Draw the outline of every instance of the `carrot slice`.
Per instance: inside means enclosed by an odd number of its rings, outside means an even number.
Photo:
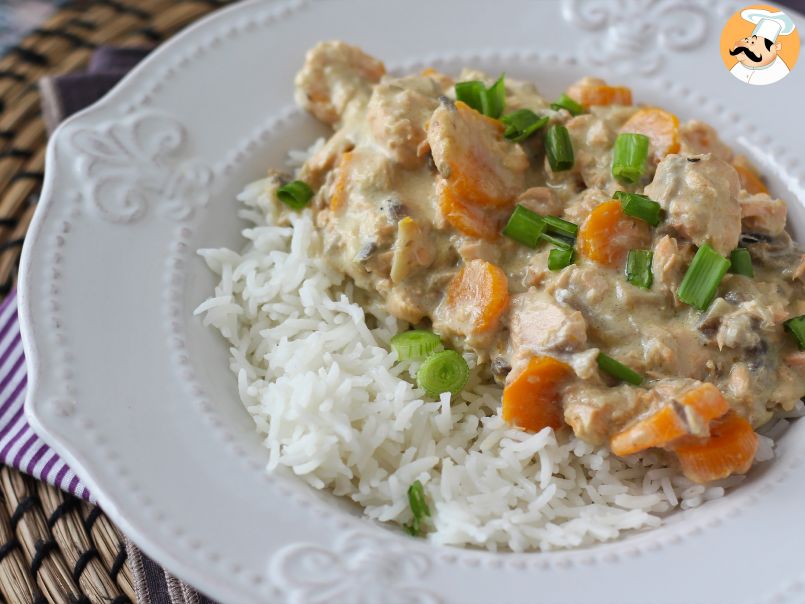
[[[336,211],[345,205],[347,196],[347,188],[349,180],[350,167],[353,157],[352,151],[347,151],[342,154],[337,167],[338,172],[329,204],[331,210]]]
[[[736,473],[742,474],[748,471],[754,459],[758,444],[758,438],[748,421],[735,413],[730,411],[723,419],[715,420],[711,426],[711,434],[709,438],[687,441],[674,447],[674,451],[679,460],[684,475],[694,482],[703,483],[721,479]]]
[[[630,249],[647,247],[651,238],[650,230],[648,224],[624,214],[620,202],[616,200],[609,200],[598,205],[590,213],[580,228],[578,235],[578,246],[581,254],[599,264],[615,268],[622,265]]]
[[[761,193],[768,193],[768,189],[759,177],[751,170],[743,166],[737,165],[733,165],[738,174],[740,179],[741,188],[753,195]]]
[[[501,182],[499,175],[491,164],[484,142],[484,138],[503,141],[504,126],[501,122],[484,115],[460,101],[456,101],[455,107],[466,123],[478,129],[480,144],[476,144],[464,152],[456,153],[456,161],[448,161],[450,173],[449,180],[457,195],[473,203],[473,205],[498,207],[510,204],[515,194]],[[485,135],[480,135],[480,130],[485,130]]]
[[[679,398],[679,402],[695,411],[700,418],[706,422],[720,417],[727,413],[730,409],[729,404],[716,386],[710,383],[704,383],[689,390]]]
[[[490,117],[479,112],[462,101],[456,101],[455,104],[456,109],[467,119],[472,119],[479,120],[488,126],[502,136],[502,135],[505,130],[505,126],[500,120]]]
[[[679,120],[674,114],[654,107],[641,109],[631,116],[620,129],[621,132],[643,134],[649,138],[651,156],[655,164],[662,160],[666,155],[678,152],[680,148],[679,129]]]
[[[546,427],[557,429],[563,425],[562,410],[559,401],[559,386],[572,374],[572,370],[567,364],[547,356],[535,356],[530,359],[526,367],[504,389],[502,403],[502,416],[505,421],[529,431],[537,432]]]
[[[445,182],[441,187],[439,194],[439,205],[442,215],[448,223],[463,234],[482,239],[493,241],[497,239],[501,230],[505,217],[498,211],[493,208],[486,208],[468,203],[459,195],[451,185]]]
[[[572,86],[567,89],[568,96],[579,103],[586,108],[598,105],[632,105],[632,94],[630,88],[619,86],[611,86],[603,84],[578,84]]]
[[[492,331],[497,328],[499,318],[509,305],[508,281],[504,272],[494,264],[479,259],[475,259],[464,264],[448,285],[445,301],[444,313],[458,323],[466,326],[465,334],[479,334]]]
[[[678,443],[681,438],[696,434],[706,433],[712,420],[722,417],[730,410],[730,406],[717,387],[709,383],[702,383],[686,391],[678,398],[649,415],[634,422],[613,436],[610,443],[612,452],[617,455],[629,455],[653,447],[662,447]]]
[[[684,421],[672,404],[663,407],[656,412],[634,423],[611,438],[610,445],[611,450],[615,455],[622,456],[630,455],[652,447],[662,447],[687,434],[687,429]]]

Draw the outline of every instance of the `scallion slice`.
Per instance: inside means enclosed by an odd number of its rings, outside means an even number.
[[[614,193],[614,198],[620,201],[625,214],[640,219],[653,226],[657,226],[660,222],[662,211],[660,204],[652,200],[648,197],[640,194],[618,191]]]
[[[412,522],[403,526],[407,532],[413,536],[421,536],[423,532],[422,528],[425,518],[431,516],[430,510],[425,498],[424,488],[420,481],[416,480],[410,486],[407,492],[409,504],[412,514]]]
[[[552,233],[565,236],[572,238],[575,238],[579,229],[578,225],[554,216],[545,216],[543,219],[546,225],[546,230]]]
[[[640,385],[643,381],[643,377],[638,373],[602,352],[597,356],[597,362],[600,369],[619,380],[635,385]]]
[[[501,117],[501,121],[506,127],[504,133],[504,137],[514,142],[520,142],[525,140],[548,123],[548,116],[541,117],[537,115],[532,111],[528,109],[521,109],[509,114]]]
[[[505,92],[504,75],[501,75],[498,79],[488,90],[481,81],[468,81],[456,83],[454,87],[457,100],[465,103],[469,106],[483,114],[496,119],[502,115],[505,104]]]
[[[536,248],[539,241],[545,230],[546,225],[542,217],[534,212],[523,206],[518,204],[515,208],[506,225],[502,231],[502,234],[522,244],[532,248]]]
[[[627,281],[636,286],[646,289],[650,289],[653,281],[652,266],[653,253],[649,250],[631,249],[628,253],[625,271]]]
[[[715,296],[717,288],[730,266],[730,261],[717,253],[711,246],[704,244],[698,250],[684,276],[677,293],[680,300],[700,310],[705,310],[710,304]]]
[[[293,209],[300,210],[306,206],[315,193],[304,181],[296,180],[280,187],[275,191],[278,199]]]
[[[540,237],[541,239],[550,243],[561,249],[572,249],[575,243],[575,239],[570,238],[559,235],[554,235],[547,233],[543,233]]]
[[[438,335],[425,330],[412,330],[395,335],[391,340],[391,346],[397,354],[398,360],[403,361],[423,359],[435,351],[441,346],[441,341]]]
[[[548,129],[546,134],[545,141],[546,154],[551,168],[554,172],[569,170],[574,166],[574,156],[572,144],[567,128],[560,125],[551,125]]]
[[[635,183],[643,176],[648,155],[649,141],[647,136],[635,133],[622,133],[617,136],[613,151],[612,174],[616,178],[629,183]]]
[[[501,75],[495,83],[487,90],[482,98],[482,113],[492,118],[497,119],[502,115],[505,104],[505,92],[504,75]]]
[[[785,329],[792,334],[797,341],[800,350],[805,350],[805,315],[802,315],[795,317],[788,320],[783,323]]]
[[[551,108],[555,110],[566,109],[571,115],[576,116],[584,112],[583,106],[571,98],[566,94],[563,93],[558,100],[550,105]]]
[[[486,89],[482,81],[465,81],[456,83],[454,87],[457,101],[461,101],[479,112],[483,112],[483,98],[486,93]]]
[[[751,256],[749,251],[745,248],[741,248],[739,247],[732,251],[730,257],[730,272],[752,278],[754,274]]]
[[[445,392],[456,394],[461,391],[466,384],[469,376],[469,368],[465,359],[457,352],[453,350],[446,350],[430,355],[421,365],[416,376],[418,386],[425,390],[428,395],[436,397]]]
[[[572,264],[574,259],[574,250],[571,248],[555,248],[550,250],[548,258],[548,268],[552,271],[558,271]]]

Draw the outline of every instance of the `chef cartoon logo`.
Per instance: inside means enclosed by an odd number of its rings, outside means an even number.
[[[733,76],[743,82],[753,85],[766,85],[774,83],[786,77],[794,67],[798,57],[800,46],[799,34],[792,18],[781,9],[767,5],[752,5],[734,14],[724,27],[721,38],[721,54],[725,64]]]

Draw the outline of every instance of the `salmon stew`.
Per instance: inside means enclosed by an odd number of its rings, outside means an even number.
[[[587,76],[569,87],[559,98],[545,99],[533,83],[466,69],[457,79],[432,69],[399,77],[387,74],[382,62],[343,42],[322,42],[310,50],[295,82],[297,103],[333,130],[330,138],[316,147],[294,177],[272,171],[264,186],[286,217],[308,206],[322,243],[320,253],[330,268],[349,278],[366,299],[408,326],[389,342],[399,361],[417,362],[416,385],[432,400],[447,392],[458,396],[467,382],[470,365],[486,383],[502,387],[499,414],[509,426],[532,434],[551,428],[623,458],[653,450],[695,483],[708,483],[750,470],[758,445],[757,430],[778,414],[793,410],[805,393],[805,257],[786,230],[787,203],[771,194],[753,165],[723,142],[713,128],[697,120],[684,122],[664,108],[640,104],[628,88]]]

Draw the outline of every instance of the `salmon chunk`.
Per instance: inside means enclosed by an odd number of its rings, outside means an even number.
[[[434,111],[429,123],[427,137],[436,167],[453,191],[471,205],[499,207],[510,204],[525,187],[525,172],[530,164],[521,146],[503,138],[503,127],[499,121],[490,119],[461,102],[454,103],[444,98],[442,104]]]
[[[512,348],[518,355],[522,352],[535,353],[562,350],[576,350],[582,348],[587,341],[586,323],[581,313],[568,307],[559,305],[548,295],[532,287],[524,293],[513,296],[510,320],[510,339]]]
[[[295,77],[295,97],[298,104],[324,123],[334,124],[340,121],[349,107],[356,104],[364,106],[370,95],[372,85],[378,82],[386,72],[383,63],[367,54],[359,48],[340,41],[319,42],[307,53],[303,67]]]
[[[691,156],[675,154],[666,156],[659,164],[654,180],[645,190],[646,195],[660,204],[667,214],[667,223],[681,235],[689,239],[698,246],[708,243],[722,255],[728,255],[737,246],[741,231],[741,215],[738,199],[739,183],[737,174],[732,166],[710,154]]]

